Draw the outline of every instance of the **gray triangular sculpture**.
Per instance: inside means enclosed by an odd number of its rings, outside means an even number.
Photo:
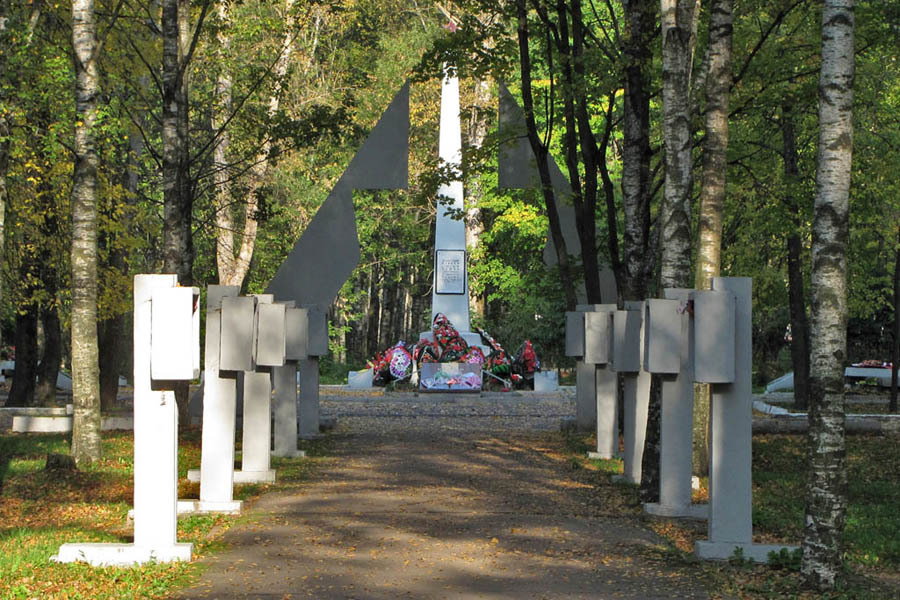
[[[408,183],[409,115],[409,85],[407,81],[396,95],[331,192],[311,221],[266,288],[266,293],[274,294],[279,301],[295,301],[297,306],[315,306],[324,311],[333,302],[341,287],[358,265],[360,253],[353,202],[353,189],[407,189]]]
[[[502,189],[540,189],[540,179],[535,158],[528,140],[524,112],[502,81],[499,85],[499,123],[502,140],[498,158],[498,187]],[[570,255],[580,256],[580,241],[577,230],[574,206],[571,201],[571,188],[568,180],[552,157],[548,157],[548,164],[551,182],[557,200],[557,211],[567,250]],[[600,271],[602,301],[616,302],[616,285],[614,275],[609,268]],[[544,263],[549,266],[557,265],[556,253],[552,239],[549,235],[543,253]],[[579,295],[585,296],[582,290]]]

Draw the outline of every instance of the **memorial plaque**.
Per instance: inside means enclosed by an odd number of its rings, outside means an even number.
[[[436,250],[435,257],[435,293],[440,294],[466,294],[466,252],[462,250]]]
[[[282,304],[262,303],[257,305],[257,317],[256,364],[260,366],[283,366],[285,358],[285,333],[286,325],[285,314],[286,307]]]
[[[581,312],[570,311],[566,313],[566,338],[565,355],[575,357],[583,357],[585,352],[585,321],[584,317],[585,313]]]
[[[213,310],[220,309],[222,300],[225,297],[238,296],[240,292],[240,286],[226,285],[216,285],[214,284],[207,287],[207,310]]]
[[[308,318],[307,309],[295,308],[288,308],[286,311],[286,341],[285,358],[288,360],[302,360],[308,358]]]
[[[681,303],[675,300],[659,299],[651,299],[646,301],[644,314],[644,369],[650,373],[667,374],[676,374],[680,372],[681,364],[681,315],[679,311],[681,307]]]
[[[735,371],[735,297],[730,292],[718,291],[694,292],[694,381],[706,383],[729,383],[734,381]]]
[[[633,310],[618,310],[613,314],[614,326],[613,356],[612,365],[613,369],[618,372],[635,373],[640,371],[641,361],[640,351],[641,345],[641,311]]]
[[[328,351],[328,324],[325,312],[314,308],[307,309],[308,321],[308,341],[307,352],[309,356],[319,357],[327,355]]]
[[[584,313],[585,331],[585,342],[584,361],[589,364],[601,365],[610,362],[612,352],[611,347],[611,312],[606,311],[602,312],[590,312]]]
[[[255,315],[256,298],[251,297],[223,297],[222,304],[220,357],[219,370],[236,371],[250,371],[254,369],[252,352],[254,339]]]
[[[150,362],[151,380],[189,380],[199,377],[200,372],[199,347],[199,289],[190,287],[154,288],[151,294],[151,334],[150,338],[151,354]]]

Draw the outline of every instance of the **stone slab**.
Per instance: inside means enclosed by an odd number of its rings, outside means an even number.
[[[234,483],[274,483],[276,480],[276,474],[275,470],[269,469],[270,470],[258,471],[246,471],[242,470],[234,472]]]
[[[707,504],[669,505],[657,503],[645,503],[643,506],[645,513],[655,516],[677,518],[687,518],[697,520],[704,520],[708,519],[709,509]]]
[[[744,559],[753,561],[762,564],[768,564],[768,556],[770,552],[779,552],[783,549],[793,553],[799,546],[770,544],[759,544],[736,542],[725,542],[697,541],[695,545],[695,554],[700,558],[708,560],[727,560],[735,556],[735,550],[739,548]]]
[[[61,563],[84,562],[94,566],[131,566],[144,564],[150,562],[165,562],[190,561],[192,556],[193,544],[189,543],[178,543],[170,545],[149,547],[130,544],[102,543],[68,543],[61,546],[57,555],[50,558],[52,561]]]

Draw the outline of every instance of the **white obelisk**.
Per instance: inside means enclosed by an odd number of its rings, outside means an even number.
[[[459,92],[458,78],[447,69],[442,88],[439,148],[439,156],[443,165],[451,169],[455,176],[452,181],[439,186],[435,242],[434,283],[432,297],[432,322],[437,313],[443,313],[469,344],[480,344],[480,336],[470,332],[468,283],[465,224],[461,216],[465,214],[463,185],[461,171],[462,149]]]

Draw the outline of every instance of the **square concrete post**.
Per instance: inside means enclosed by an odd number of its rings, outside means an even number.
[[[234,473],[234,481],[239,483],[256,482],[275,482],[275,471],[270,469],[271,419],[271,376],[269,372],[244,372],[243,399],[243,426],[241,470]]]
[[[709,540],[695,542],[695,552],[699,557],[710,559],[726,559],[733,555],[736,548],[741,548],[744,557],[760,562],[767,562],[769,552],[777,552],[784,548],[791,550],[791,546],[758,544],[752,544],[752,409],[751,386],[752,350],[751,312],[752,308],[752,280],[748,278],[720,278],[713,278],[712,290],[731,294],[734,298],[734,332],[731,339],[720,339],[721,343],[732,345],[734,360],[733,383],[714,383],[711,387],[711,406],[710,492],[708,532]],[[700,343],[698,338],[698,347],[707,347],[711,353],[718,350],[714,344]],[[726,355],[732,348],[721,348]]]
[[[596,370],[595,365],[585,363],[582,359],[577,359],[576,364],[576,412],[575,423],[577,431],[588,431],[596,424],[596,399],[597,393]]]
[[[692,450],[694,326],[688,304],[692,299],[692,291],[685,289],[665,289],[664,298],[679,302],[675,320],[680,322],[680,371],[673,375],[661,375],[660,499],[658,503],[644,504],[644,511],[659,516],[705,518],[707,513],[707,505],[692,505]]]
[[[298,429],[298,411],[297,376],[298,370],[297,361],[287,360],[284,366],[274,368],[275,401],[274,412],[274,448],[273,455],[279,457],[296,457],[305,456],[305,452],[297,449]]]
[[[299,430],[299,437],[303,439],[313,439],[319,436],[319,369],[317,356],[309,356],[308,358],[298,361],[300,374]]]
[[[298,361],[300,376],[300,385],[299,422],[300,437],[304,439],[311,439],[319,436],[320,416],[319,385],[319,357],[328,354],[328,326],[326,314],[321,308],[313,306],[307,308],[307,326],[308,338],[306,351],[307,357]]]
[[[651,377],[647,371],[641,370],[634,376],[625,377],[623,384],[624,407],[623,440],[624,447],[623,458],[623,481],[634,484],[639,484],[641,480],[642,468],[642,460],[646,435]]]

